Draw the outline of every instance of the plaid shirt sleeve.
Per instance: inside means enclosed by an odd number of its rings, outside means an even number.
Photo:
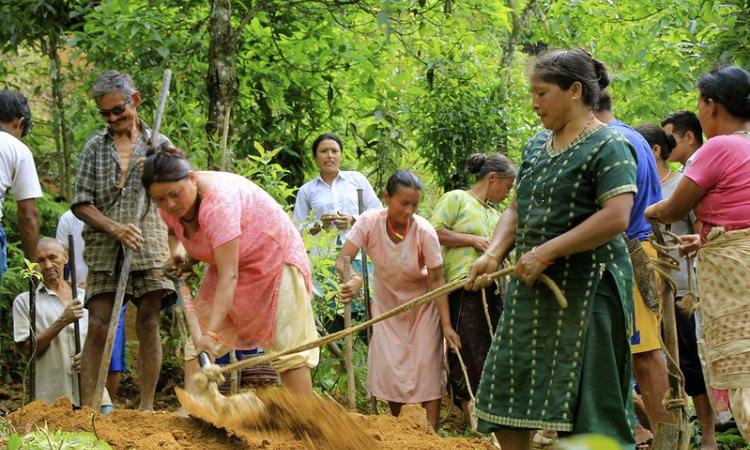
[[[87,142],[79,157],[79,165],[77,173],[77,178],[75,188],[75,193],[72,205],[87,203],[94,203],[96,191],[95,189],[96,169],[96,150],[97,146],[95,138]]]

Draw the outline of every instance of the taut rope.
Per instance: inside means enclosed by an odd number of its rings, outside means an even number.
[[[296,347],[284,351],[240,361],[222,367],[220,372],[224,373],[255,366],[272,361],[279,357],[301,352],[339,340],[349,335],[355,334],[372,325],[415,308],[465,286],[467,277],[447,284],[414,299],[370,320]],[[541,274],[539,278],[552,292],[561,308],[567,308],[567,301],[559,287],[548,276]],[[510,267],[490,274],[480,275],[477,279],[487,286],[491,280],[514,273],[515,267]]]

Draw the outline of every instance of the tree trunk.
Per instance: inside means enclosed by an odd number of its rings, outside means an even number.
[[[501,62],[498,72],[499,79],[505,79],[505,84],[501,89],[494,91],[499,94],[494,102],[500,105],[506,105],[509,103],[508,98],[508,91],[510,87],[510,80],[507,76],[507,72],[511,67],[516,47],[523,31],[537,7],[537,0],[529,0],[523,10],[519,12],[519,7],[514,0],[506,0],[506,5],[511,11],[512,28],[507,40],[503,46]],[[500,148],[508,149],[508,136],[509,132],[507,120],[502,119],[501,127],[505,130],[499,143]]]
[[[59,37],[53,32],[49,37],[47,52],[50,60],[50,76],[52,88],[53,106],[53,128],[60,182],[60,195],[70,202],[72,193],[70,175],[71,171],[70,162],[71,156],[70,145],[65,118],[63,92],[64,86],[62,75],[61,62],[59,56]]]
[[[512,26],[511,32],[504,46],[501,61],[501,71],[509,68],[512,62],[512,58],[521,33],[526,26],[537,5],[537,0],[529,0],[524,9],[519,12],[519,8],[516,4],[515,0],[507,0],[506,5],[511,10]]]
[[[231,26],[231,0],[213,0],[211,14],[209,18],[209,26],[210,42],[208,60],[209,64],[206,83],[209,99],[208,118],[205,128],[211,145],[207,159],[209,169],[216,169],[216,156],[220,141],[220,131],[227,113],[231,114],[231,110],[236,102],[238,91],[235,44]]]

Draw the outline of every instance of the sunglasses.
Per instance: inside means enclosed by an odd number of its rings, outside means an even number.
[[[113,115],[116,117],[121,115],[124,113],[129,102],[126,102],[110,109],[105,109],[107,110],[100,109],[99,112],[100,113],[102,117],[106,118],[111,115]]]

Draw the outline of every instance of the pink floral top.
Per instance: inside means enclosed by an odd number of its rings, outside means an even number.
[[[223,324],[216,332],[229,348],[253,348],[272,345],[282,271],[285,264],[293,265],[303,274],[309,295],[312,287],[310,268],[302,240],[291,219],[274,199],[255,184],[241,176],[223,172],[201,172],[213,176],[213,184],[202,196],[198,218],[199,228],[189,239],[185,235],[180,219],[161,210],[162,217],[192,258],[208,263],[208,269],[192,305],[201,320],[201,328],[205,326],[214,297],[218,281],[214,249],[234,239],[239,238],[239,256],[238,279],[231,308]]]

